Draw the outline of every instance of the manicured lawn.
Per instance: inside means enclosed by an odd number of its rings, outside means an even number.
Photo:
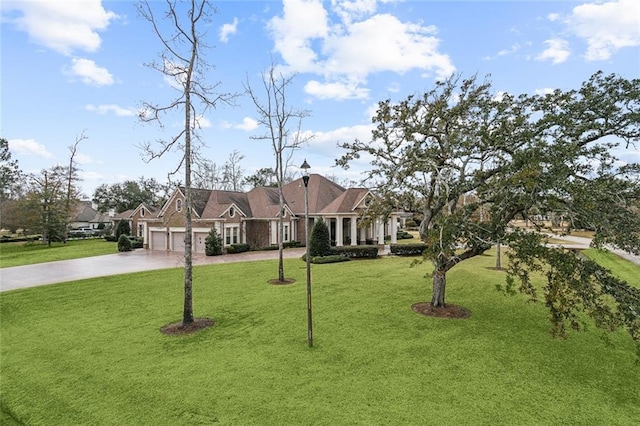
[[[612,252],[594,249],[588,249],[581,252],[602,266],[612,271],[615,276],[626,281],[631,285],[640,288],[640,266],[634,264],[618,256]]]
[[[505,274],[491,269],[495,263],[493,256],[482,256],[456,266],[449,276],[448,301],[468,307],[473,315],[467,320],[449,320],[421,317],[410,310],[412,303],[428,300],[430,286],[425,277],[426,267],[408,268],[409,258],[389,258],[312,266],[315,348],[306,346],[305,267],[300,260],[286,260],[286,274],[299,280],[291,286],[272,286],[265,283],[278,271],[274,261],[195,267],[194,295],[196,316],[214,317],[216,326],[189,336],[165,336],[158,328],[181,317],[183,271],[176,269],[117,276],[8,292],[1,295],[2,424],[12,424],[13,420],[26,424],[151,424],[162,425],[227,424],[234,425],[341,424],[435,424],[439,425],[482,424],[600,424],[635,425],[640,417],[640,367],[636,366],[634,347],[626,333],[614,333],[607,344],[592,326],[587,333],[574,333],[566,340],[553,340],[548,332],[547,314],[541,305],[527,303],[522,296],[507,297],[493,290]]]
[[[117,244],[114,242],[108,242],[101,238],[94,238],[96,239],[71,240],[66,243],[52,243],[51,247],[38,242],[26,243],[22,242],[18,243],[6,243],[0,244],[0,267],[8,267],[56,261],[87,257],[108,254],[112,254],[117,252]]]

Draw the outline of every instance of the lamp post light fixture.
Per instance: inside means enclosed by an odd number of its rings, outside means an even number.
[[[309,348],[313,346],[312,308],[311,287],[310,257],[309,246],[309,231],[308,227],[309,223],[308,185],[310,177],[308,173],[310,166],[305,159],[303,163],[300,167],[303,171],[304,194],[305,214],[305,236],[306,256],[305,254],[306,262],[306,285],[307,307],[307,339]]]

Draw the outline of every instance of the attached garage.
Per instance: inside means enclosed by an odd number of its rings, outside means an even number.
[[[165,231],[151,231],[150,235],[151,243],[150,248],[153,250],[167,250],[166,243],[166,235]]]
[[[172,232],[171,235],[171,251],[177,251],[184,252],[185,246],[184,241],[184,237],[185,233],[183,232]]]
[[[205,253],[205,241],[208,234],[209,233],[199,232],[195,232],[194,235],[194,239],[193,243],[194,251],[197,253]]]

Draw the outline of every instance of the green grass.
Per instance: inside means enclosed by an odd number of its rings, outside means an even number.
[[[640,289],[640,266],[634,264],[624,259],[609,251],[594,249],[588,249],[581,252],[598,263],[600,265],[612,271],[615,276]]]
[[[466,320],[447,320],[423,317],[410,311],[412,303],[428,300],[430,286],[425,277],[426,267],[409,268],[407,258],[389,258],[312,266],[315,348],[306,346],[305,263],[287,259],[285,272],[299,281],[289,286],[266,285],[278,268],[273,261],[195,267],[194,294],[196,316],[212,317],[217,325],[189,336],[165,336],[158,328],[182,317],[182,270],[174,269],[95,279],[2,293],[0,332],[2,424],[145,424],[168,425],[221,424],[241,425],[329,424],[438,424],[554,424],[634,424],[640,416],[640,367],[634,366],[634,347],[626,333],[614,333],[606,343],[596,330],[572,334],[568,340],[552,340],[544,307],[495,292],[494,285],[504,279],[504,273],[491,270],[496,260],[491,256],[482,256],[460,264],[449,273],[448,301],[471,309],[472,317]]]
[[[117,253],[117,244],[113,242],[108,242],[101,238],[96,239],[70,240],[66,244],[60,242],[52,243],[51,247],[39,242],[17,243],[6,243],[0,244],[0,267],[9,267],[63,260]]]

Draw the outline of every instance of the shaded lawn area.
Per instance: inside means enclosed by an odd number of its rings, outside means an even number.
[[[108,242],[102,238],[95,238],[93,239],[70,240],[66,243],[58,242],[51,243],[51,247],[40,242],[32,242],[6,243],[0,244],[0,267],[9,267],[80,258],[94,256],[117,253],[117,244],[114,242]]]
[[[592,326],[587,333],[572,333],[567,341],[551,339],[546,311],[538,304],[527,303],[522,296],[506,296],[495,291],[495,285],[504,281],[504,273],[492,270],[496,259],[488,254],[457,265],[449,274],[448,301],[471,309],[472,317],[463,321],[423,317],[411,311],[411,304],[429,299],[430,289],[425,267],[408,268],[411,259],[395,257],[312,266],[315,348],[306,346],[305,264],[299,260],[286,260],[285,272],[298,281],[290,286],[272,286],[265,283],[277,273],[277,261],[200,266],[195,268],[194,295],[196,317],[212,317],[217,325],[189,336],[165,336],[158,328],[182,317],[182,270],[174,269],[88,280],[3,293],[1,306],[2,424],[12,424],[13,419],[26,424],[128,424],[191,425],[195,424],[268,425],[301,424],[341,425],[346,424],[492,424],[634,424],[640,417],[640,367],[634,365],[635,349],[627,333],[614,333],[606,343]]]

